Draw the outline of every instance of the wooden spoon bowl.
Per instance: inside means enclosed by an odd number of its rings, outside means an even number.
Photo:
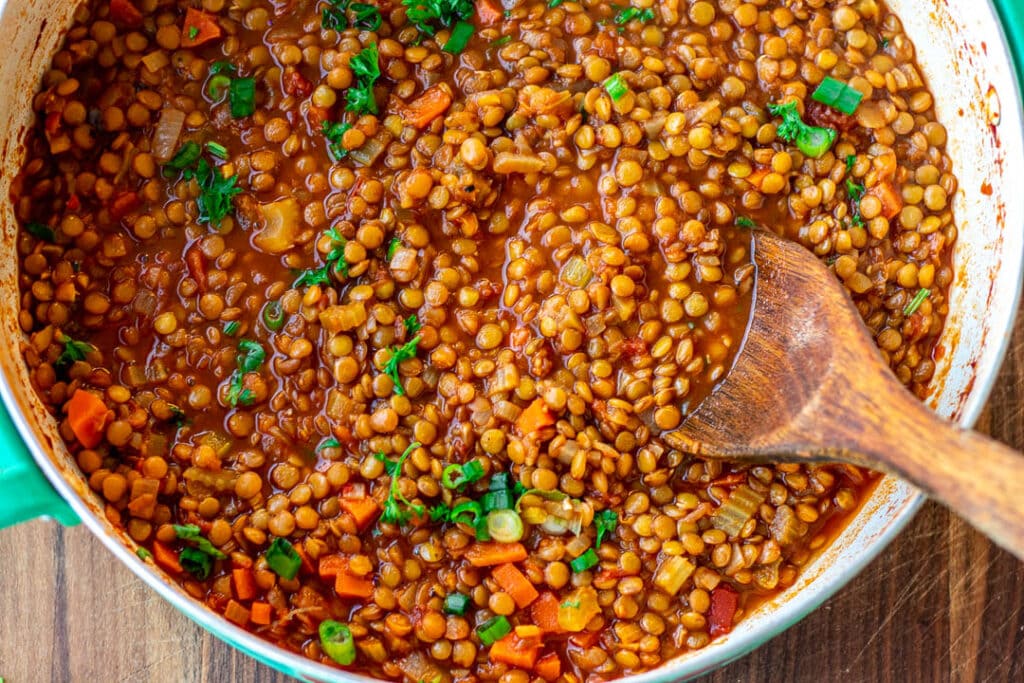
[[[903,387],[886,364],[844,288],[823,264],[803,247],[765,230],[753,233],[754,257],[757,268],[752,316],[742,348],[725,380],[690,414],[679,429],[662,436],[670,447],[704,457],[756,462],[844,462],[900,476],[955,511],[1003,547],[1024,560],[1024,458],[1010,448],[935,415]]]

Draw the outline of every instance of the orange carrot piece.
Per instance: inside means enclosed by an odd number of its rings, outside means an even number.
[[[184,571],[179,560],[178,554],[162,543],[158,541],[154,541],[152,546],[153,558],[156,564],[172,574],[180,574]]]
[[[512,598],[520,609],[526,608],[539,597],[539,593],[529,580],[518,568],[511,564],[502,564],[492,569],[492,575],[501,588]]]
[[[224,33],[214,17],[202,11],[189,7],[186,12],[181,38],[181,46],[187,48],[195,47],[221,37]]]
[[[232,579],[236,595],[239,600],[249,601],[255,598],[257,594],[257,586],[252,571],[246,568],[232,569]]]
[[[540,430],[555,424],[555,419],[542,398],[536,398],[527,408],[522,411],[516,421],[516,430],[520,436],[528,437],[534,434]]]
[[[561,662],[556,653],[550,652],[539,658],[534,668],[537,674],[546,681],[554,681],[561,675]]]
[[[526,559],[528,554],[524,546],[520,543],[501,543],[492,542],[488,543],[476,543],[469,548],[465,555],[472,565],[480,567],[518,562]]]
[[[312,561],[307,552],[306,552],[302,543],[297,543],[292,546],[296,552],[300,557],[301,563],[301,570],[307,574],[312,574],[316,573],[316,569],[314,566]]]
[[[339,597],[348,598],[369,599],[373,593],[374,587],[371,581],[355,577],[346,572],[337,574],[335,584],[335,592]]]
[[[245,626],[249,623],[250,617],[250,610],[234,600],[229,600],[224,613],[226,618],[240,626]]]
[[[533,623],[537,626],[544,632],[553,634],[565,632],[558,621],[559,600],[552,592],[545,592],[540,594],[539,598],[532,603],[531,608],[531,616]]]
[[[130,27],[137,27],[143,23],[143,14],[128,0],[111,0],[109,5],[110,13],[110,17]]]
[[[337,554],[323,556],[319,559],[318,574],[323,579],[327,579],[336,577],[342,573],[347,572],[348,568],[348,562],[347,558]]]
[[[452,102],[452,97],[447,88],[439,85],[429,88],[415,100],[404,106],[403,117],[407,123],[419,129],[426,127],[432,121],[447,111]]]
[[[256,602],[252,604],[251,611],[251,619],[254,624],[261,625],[269,625],[272,621],[272,608],[269,603],[261,602]]]
[[[750,173],[744,180],[759,190],[761,188],[761,184],[770,171],[766,168],[758,168]]]
[[[476,5],[476,13],[481,26],[490,26],[501,21],[503,17],[503,11],[497,7],[489,0],[477,0]]]
[[[69,426],[80,443],[87,448],[92,448],[98,445],[103,440],[105,424],[109,410],[102,400],[97,394],[78,388],[66,405]]]
[[[489,657],[492,662],[507,664],[514,667],[526,670],[533,668],[537,660],[540,646],[537,642],[524,640],[512,633],[492,644],[489,651]]]
[[[368,496],[363,498],[348,498],[340,497],[339,501],[341,508],[350,514],[354,519],[359,532],[365,530],[378,516],[380,509],[378,505],[374,499]]]
[[[882,208],[882,214],[886,219],[891,220],[897,216],[902,210],[904,204],[901,196],[896,190],[891,182],[885,181],[874,186],[868,190],[867,194],[875,196],[881,202]]]

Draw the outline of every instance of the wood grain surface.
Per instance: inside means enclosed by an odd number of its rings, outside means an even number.
[[[736,681],[929,683],[934,681],[1010,683],[1024,681],[1024,566],[943,508],[930,502],[889,548],[845,588],[805,620],[746,657],[708,676],[705,680],[720,683]],[[0,532],[0,674],[7,683],[67,682],[106,683],[220,683],[225,682],[284,683],[290,680],[218,641],[161,600],[123,566],[82,526],[68,530],[38,521]],[[1024,314],[1018,318],[1011,350],[979,429],[1019,449],[1024,449]]]

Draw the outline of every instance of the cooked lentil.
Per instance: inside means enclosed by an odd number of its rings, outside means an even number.
[[[280,646],[330,664],[316,633],[330,619],[346,625],[357,649],[351,668],[391,680],[597,681],[650,669],[681,653],[704,647],[764,599],[787,587],[867,495],[874,475],[841,465],[744,466],[692,458],[661,447],[656,434],[674,428],[727,372],[748,320],[753,276],[746,225],[777,229],[819,255],[844,282],[899,380],[922,397],[934,372],[933,352],[944,321],[956,230],[949,201],[958,189],[933,103],[898,18],[877,0],[636,1],[628,11],[597,2],[479,1],[449,20],[422,11],[432,3],[385,3],[349,29],[345,2],[204,1],[201,14],[182,0],[99,0],[82,4],[33,101],[37,117],[13,196],[21,232],[21,323],[32,381],[106,512],[194,597]],[[838,130],[835,146],[813,159],[782,139],[766,105],[795,100],[807,124]],[[512,496],[525,526],[521,547],[483,546],[480,502]],[[810,95],[827,75],[865,95],[853,116],[812,101]],[[486,475],[452,490],[440,484],[444,467],[473,461]],[[477,27],[464,50],[443,49],[465,19]],[[234,117],[246,108],[247,77],[256,83],[253,115]],[[196,525],[204,538],[183,537],[174,525]],[[506,472],[523,488],[496,486]],[[379,79],[365,55],[378,53]]]

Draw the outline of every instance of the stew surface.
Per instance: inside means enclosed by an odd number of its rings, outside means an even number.
[[[84,3],[40,84],[24,168],[13,193],[20,233],[20,319],[31,380],[111,520],[138,542],[138,553],[230,621],[312,659],[410,683],[459,681],[600,681],[647,670],[720,637],[762,600],[787,587],[867,495],[875,475],[845,466],[742,466],[684,456],[661,441],[729,370],[750,314],[750,229],[778,230],[815,252],[846,285],[896,375],[922,397],[935,370],[932,356],[944,319],[956,230],[949,201],[957,188],[929,92],[898,18],[877,0],[633,0],[634,5],[528,0],[332,0],[102,0]]]

